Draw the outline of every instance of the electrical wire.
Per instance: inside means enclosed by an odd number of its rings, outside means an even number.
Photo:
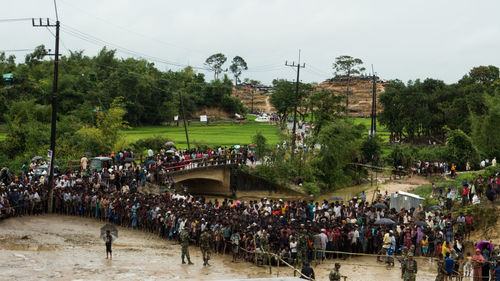
[[[110,46],[116,49],[120,52],[140,58],[156,62],[179,67],[186,67],[190,66],[194,69],[209,71],[209,69],[205,67],[193,66],[183,64],[167,60],[157,57],[149,55],[129,49],[120,45],[106,41],[94,36],[78,30],[67,25],[63,25],[65,26],[60,28],[65,33],[90,43],[100,46]]]
[[[26,21],[30,21],[33,19],[31,18],[15,18],[13,19],[0,19],[0,23],[5,22],[11,22]]]
[[[58,14],[57,6],[56,1],[57,0],[54,0],[54,6],[56,18],[57,21],[59,21]]]

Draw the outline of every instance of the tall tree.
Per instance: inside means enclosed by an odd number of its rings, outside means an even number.
[[[333,68],[337,77],[339,76],[343,76],[347,79],[346,88],[346,115],[348,115],[349,109],[349,94],[350,80],[352,75],[358,75],[366,69],[362,66],[363,62],[361,59],[352,57],[347,55],[343,55],[335,58],[335,62],[333,64]]]
[[[227,57],[223,54],[222,53],[218,53],[212,55],[206,59],[205,64],[210,70],[214,72],[214,79],[217,79],[219,74],[223,72],[224,71],[222,68],[223,64],[227,61]]]
[[[248,68],[246,61],[241,57],[239,56],[235,56],[233,59],[229,69],[232,72],[235,79],[235,86],[239,85],[238,84],[239,78],[241,75],[243,70],[247,70]]]

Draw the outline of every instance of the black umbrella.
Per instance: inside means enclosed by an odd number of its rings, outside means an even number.
[[[378,225],[392,225],[396,223],[392,220],[387,218],[383,218],[378,220],[373,224]]]
[[[432,206],[431,206],[427,209],[430,211],[441,210],[442,208],[440,206],[436,205]]]
[[[377,203],[371,206],[378,209],[387,209],[387,205],[382,203]]]
[[[337,196],[333,196],[328,200],[333,201],[343,201],[343,197]]]
[[[32,158],[32,162],[35,162],[44,158],[41,156],[36,156]]]
[[[414,222],[414,224],[421,227],[425,227],[428,226],[426,222],[422,221],[418,221]]]
[[[118,237],[118,231],[115,226],[110,224],[106,224],[105,226],[101,227],[101,235],[100,235],[103,240],[106,241],[106,232],[109,230],[112,237],[113,237],[113,241],[117,239]]]

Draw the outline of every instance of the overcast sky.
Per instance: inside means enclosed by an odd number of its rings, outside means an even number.
[[[421,0],[417,1],[395,0],[378,1],[370,0],[301,0],[220,0],[178,1],[156,0],[56,0],[62,28],[61,37],[61,52],[68,55],[68,50],[84,50],[87,55],[95,55],[104,45],[101,41],[106,41],[111,48],[117,48],[119,57],[131,57],[130,51],[157,58],[155,64],[160,70],[179,69],[178,65],[189,65],[202,67],[206,57],[221,51],[228,57],[227,67],[234,56],[239,55],[247,61],[249,68],[242,76],[268,83],[277,78],[294,80],[297,73],[284,63],[298,60],[298,49],[302,50],[301,61],[306,63],[305,69],[301,70],[301,80],[305,82],[320,82],[333,75],[332,63],[338,55],[349,55],[363,59],[368,70],[372,63],[377,73],[384,79],[400,79],[404,81],[430,77],[441,79],[448,83],[456,82],[475,65],[500,65],[500,0]],[[53,49],[54,39],[46,28],[33,28],[30,21],[0,22],[1,37],[0,50],[31,49],[41,44]],[[53,0],[2,0],[0,11],[0,19],[41,17],[55,19]],[[11,52],[19,58],[24,58],[25,52]],[[171,62],[177,65],[170,65],[163,62]],[[208,74],[210,80],[214,75]]]

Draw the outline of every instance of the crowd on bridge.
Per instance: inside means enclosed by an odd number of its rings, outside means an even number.
[[[475,224],[474,217],[469,213],[451,214],[446,208],[438,206],[426,209],[421,206],[415,209],[390,209],[390,196],[380,194],[374,202],[367,202],[366,195],[344,201],[342,197],[332,201],[317,202],[302,200],[288,201],[264,198],[245,202],[237,200],[211,200],[173,191],[158,195],[138,193],[138,185],[149,176],[154,176],[156,166],[167,173],[169,167],[178,167],[190,160],[203,159],[197,165],[216,165],[228,163],[245,163],[249,156],[241,150],[220,148],[212,151],[180,150],[169,153],[165,150],[149,156],[138,165],[122,160],[132,155],[127,152],[114,156],[114,164],[99,171],[90,171],[84,160],[79,171],[56,176],[53,208],[56,213],[93,218],[123,226],[145,230],[167,239],[178,240],[184,232],[189,234],[191,240],[199,245],[202,232],[208,232],[212,238],[210,242],[210,250],[217,253],[236,252],[237,256],[251,262],[275,264],[280,261],[276,257],[291,264],[302,265],[313,259],[344,259],[350,255],[369,254],[378,255],[377,259],[383,262],[396,255],[407,257],[411,255],[438,258],[443,266],[439,268],[438,275],[443,277],[460,274],[470,268],[476,280],[488,280],[479,278],[495,274],[499,246],[488,242],[474,243],[475,248],[466,248]],[[48,192],[45,175],[34,175],[29,168],[18,176],[10,174],[8,179],[2,178],[0,193],[0,213],[10,216],[38,215],[47,212]],[[406,277],[416,274],[416,268],[403,268],[402,275]],[[498,177],[490,182],[498,190]]]

